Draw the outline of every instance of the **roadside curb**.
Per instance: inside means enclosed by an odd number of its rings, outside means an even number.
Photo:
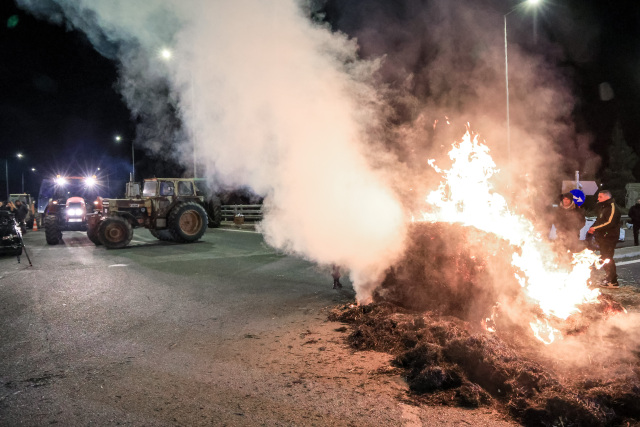
[[[614,253],[614,260],[619,259],[631,258],[636,257],[640,257],[640,250],[637,250],[633,251],[618,253]]]

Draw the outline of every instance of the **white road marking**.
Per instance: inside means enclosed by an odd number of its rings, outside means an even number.
[[[618,266],[630,264],[636,263],[640,262],[640,259],[635,259],[637,260],[626,261],[620,262],[616,262],[616,266]]]
[[[107,266],[109,267],[125,267],[129,265],[127,264],[114,264],[112,265]]]
[[[259,232],[254,230],[235,229],[224,228],[218,228],[220,229],[216,229],[216,231],[226,231],[239,232],[254,233],[259,234]]]

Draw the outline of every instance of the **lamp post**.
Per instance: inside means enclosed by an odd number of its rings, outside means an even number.
[[[22,173],[22,193],[25,193],[24,176],[24,170]],[[36,172],[36,168],[32,167],[31,166],[30,170],[33,174],[34,173]]]
[[[195,86],[194,82],[193,75],[189,69],[190,98],[190,102],[195,114]],[[196,140],[196,136],[194,132],[192,132],[193,150],[193,170],[194,178],[198,177],[197,176],[197,167]],[[167,48],[161,49],[159,54],[161,59],[168,62],[172,59],[172,51]]]
[[[7,200],[9,200],[10,199],[9,184],[8,161],[8,157],[5,157],[5,170],[6,190]],[[23,154],[17,152],[16,157],[19,159],[24,158]]]
[[[517,6],[503,16],[504,26],[504,38],[505,60],[505,74],[506,96],[506,108],[507,130],[507,152],[508,174],[508,187],[511,187],[511,166],[510,121],[509,92],[508,54],[507,22],[507,16],[518,9]],[[525,3],[533,7],[537,6],[542,0],[526,0]],[[535,10],[534,13],[534,43],[536,38],[535,23]]]
[[[24,172],[22,172],[22,189],[21,193],[24,193]],[[17,153],[16,156],[18,159],[22,159],[24,156],[23,154],[19,153]]]
[[[134,146],[133,139],[131,142],[132,166],[131,181],[135,181],[135,163]],[[117,135],[115,138],[116,142],[121,142],[122,140],[121,136]]]

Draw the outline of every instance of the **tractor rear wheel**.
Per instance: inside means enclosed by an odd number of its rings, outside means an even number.
[[[50,245],[55,245],[59,244],[62,238],[62,233],[59,226],[57,216],[53,215],[47,215],[44,222],[46,242]]]
[[[98,229],[98,237],[101,243],[108,249],[117,249],[125,247],[129,244],[133,236],[133,230],[131,224],[123,218],[119,217],[109,217],[102,221]]]
[[[170,212],[168,216],[168,227],[175,241],[188,243],[197,241],[202,237],[206,230],[208,221],[207,215],[203,207],[197,203],[191,202],[183,202],[175,206]]]
[[[216,198],[211,200],[207,204],[208,226],[210,228],[216,228],[220,226],[222,219],[222,208],[220,199]]]
[[[153,229],[149,229],[149,230],[153,237],[154,237],[162,241],[174,241],[173,236],[170,230],[163,229],[161,230]]]

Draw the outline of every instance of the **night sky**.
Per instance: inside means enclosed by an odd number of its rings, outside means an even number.
[[[9,158],[10,192],[19,192],[21,176],[24,172],[27,190],[37,194],[40,178],[58,173],[78,174],[95,171],[98,167],[109,170],[114,179],[126,179],[131,162],[131,141],[135,136],[136,123],[116,89],[117,65],[99,54],[83,34],[38,20],[16,6],[13,0],[1,0],[0,75],[2,94],[0,99],[1,159]],[[570,78],[576,102],[573,117],[578,129],[593,136],[592,150],[605,158],[607,145],[615,122],[621,121],[626,141],[640,153],[640,1],[607,2],[592,0],[571,0],[563,2],[547,3],[537,18],[537,36],[549,40],[563,50],[563,60],[559,65]],[[363,16],[383,14],[402,21],[407,10],[383,0],[351,1],[328,0],[321,11],[333,27],[359,39],[363,56],[381,54],[362,36],[365,29]],[[153,166],[140,148],[136,153],[136,168],[143,174],[153,173]],[[598,89],[602,82],[608,82],[616,95],[611,101],[601,101]],[[504,0],[499,2],[505,11],[519,3]],[[0,194],[4,195],[4,166],[0,178]],[[119,133],[126,141],[118,145],[113,138]],[[526,20],[513,17],[515,26]],[[18,151],[26,157],[20,160],[14,157]],[[531,52],[540,54],[532,44]],[[32,167],[37,169],[36,173],[29,172]]]
[[[10,192],[20,192],[23,171],[25,178],[25,190],[37,194],[40,180],[58,173],[76,175],[95,172],[98,167],[109,166],[121,174],[126,173],[119,164],[130,159],[130,148],[117,145],[114,140],[116,134],[131,137],[133,128],[129,112],[114,88],[117,75],[114,63],[98,54],[82,34],[38,20],[16,7],[12,0],[2,0],[0,18],[3,22],[0,39],[0,79],[2,87],[0,102],[2,136],[1,140],[1,158],[9,158]],[[3,163],[1,194],[5,192]],[[19,161],[15,156],[19,152],[26,156]]]

